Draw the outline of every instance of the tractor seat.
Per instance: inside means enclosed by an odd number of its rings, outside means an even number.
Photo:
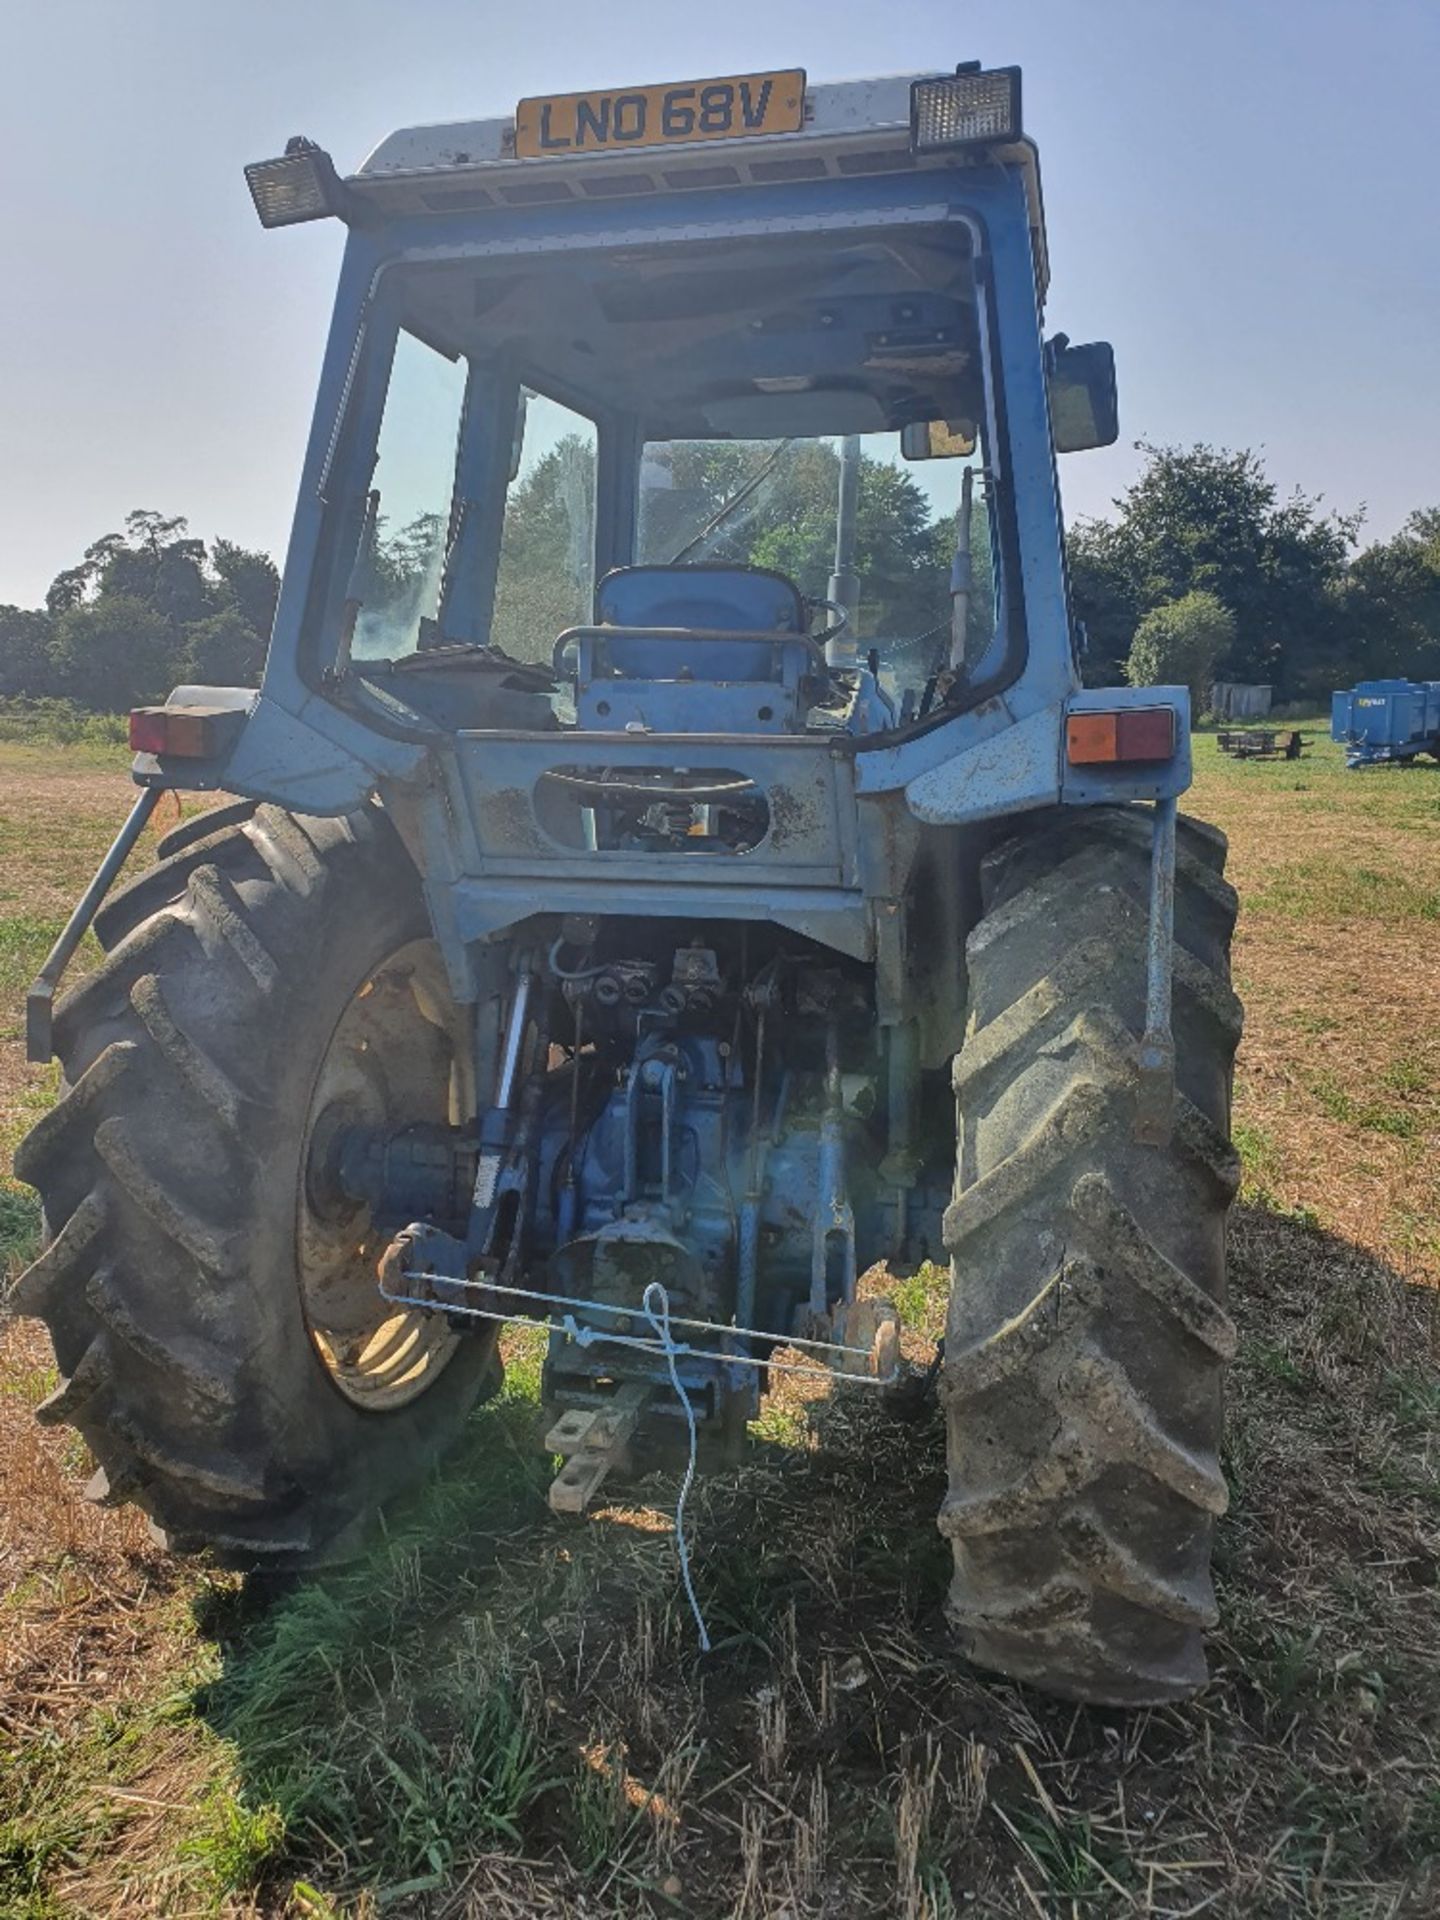
[[[596,617],[602,625],[629,627],[687,627],[804,634],[807,624],[805,605],[797,587],[786,577],[770,570],[738,565],[675,565],[638,565],[614,569],[601,580],[596,591]]]
[[[579,725],[602,727],[640,723],[660,731],[788,731],[802,724],[803,686],[824,664],[817,645],[808,635],[807,607],[794,582],[771,570],[729,565],[643,565],[616,569],[604,576],[596,591],[596,625],[570,630],[556,646],[557,670],[566,654],[573,660]]]
[[[729,681],[779,679],[781,649],[749,638],[758,632],[803,635],[807,624],[804,602],[793,583],[776,572],[740,566],[649,565],[614,569],[600,581],[596,595],[596,620],[607,629],[681,629],[708,632],[731,631],[748,636],[733,643],[708,642],[704,655],[682,661],[677,656],[696,653],[682,640],[616,634],[605,639],[602,656],[610,671],[629,678],[673,679],[680,664],[690,666],[695,678]]]

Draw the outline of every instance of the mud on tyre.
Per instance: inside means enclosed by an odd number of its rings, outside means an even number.
[[[48,1243],[13,1291],[11,1306],[46,1321],[62,1379],[38,1417],[76,1426],[99,1463],[87,1493],[104,1502],[136,1501],[180,1551],[209,1547],[227,1564],[289,1566],[335,1557],[357,1544],[374,1509],[424,1472],[498,1373],[491,1341],[454,1338],[440,1321],[413,1322],[380,1299],[373,1280],[377,1249],[367,1216],[315,1178],[325,1130],[348,1118],[389,1123],[464,1119],[474,1106],[463,1025],[449,998],[412,864],[378,808],[341,820],[312,819],[265,806],[224,808],[162,841],[160,863],[113,900],[96,923],[105,961],[60,1007],[55,1031],[65,1082],[61,1100],[20,1146],[15,1170],[42,1194]]]
[[[1223,1371],[1236,1342],[1224,1305],[1224,1219],[1239,1178],[1228,1136],[1232,1062],[1242,1022],[1227,968],[1236,897],[1222,877],[1225,841],[1216,831],[1182,818],[1178,835],[1174,991],[1177,1090],[1173,1141],[1162,1149],[1135,1142],[1136,1045],[1143,1028],[1150,816],[1138,809],[1109,808],[1040,818],[991,852],[981,872],[985,911],[966,948],[972,1001],[965,1042],[954,1066],[959,1142],[955,1196],[945,1220],[954,1271],[943,1374],[951,1486],[939,1522],[955,1548],[951,1614],[974,1661],[1071,1697],[1114,1703],[1154,1702],[1187,1694],[1206,1678],[1202,1633],[1216,1619],[1209,1564],[1213,1526],[1227,1503],[1219,1462]]]

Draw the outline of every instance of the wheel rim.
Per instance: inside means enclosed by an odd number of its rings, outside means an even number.
[[[388,1303],[379,1292],[378,1266],[387,1238],[374,1228],[366,1207],[341,1195],[329,1173],[329,1146],[339,1129],[354,1126],[392,1129],[418,1122],[456,1123],[474,1113],[466,1038],[433,940],[417,940],[400,947],[361,981],[333,1030],[315,1082],[307,1116],[297,1214],[296,1255],[303,1310],[313,1346],[332,1384],[353,1404],[369,1411],[393,1411],[409,1404],[433,1386],[458,1349],[459,1339],[441,1316]]]

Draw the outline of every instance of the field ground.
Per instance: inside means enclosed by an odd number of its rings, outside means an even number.
[[[1247,1181],[1233,1230],[1232,1290],[1244,1345],[1233,1378],[1212,1683],[1190,1706],[1135,1715],[1068,1708],[963,1668],[942,1624],[947,1554],[932,1525],[942,1486],[942,1434],[933,1412],[907,1425],[868,1400],[780,1404],[762,1421],[752,1465],[704,1483],[693,1506],[696,1578],[717,1648],[701,1660],[676,1582],[667,1483],[576,1528],[550,1519],[532,1436],[535,1354],[517,1344],[505,1396],[475,1416],[465,1447],[361,1567],[304,1583],[247,1584],[158,1555],[135,1514],[87,1507],[83,1447],[29,1417],[53,1381],[47,1348],[26,1322],[0,1330],[0,1910],[10,1916],[245,1915],[585,1916],[1040,1915],[1432,1915],[1440,1910],[1440,1319],[1440,766],[1346,775],[1323,735],[1300,763],[1230,764],[1201,736],[1192,809],[1226,829],[1244,905],[1235,969],[1250,1009],[1236,1107]],[[0,1146],[7,1150],[53,1094],[52,1073],[22,1064],[22,989],[127,805],[117,750],[0,745]],[[14,1272],[38,1229],[30,1196],[0,1185],[0,1221]],[[937,1279],[924,1271],[900,1288],[921,1346],[941,1312]]]

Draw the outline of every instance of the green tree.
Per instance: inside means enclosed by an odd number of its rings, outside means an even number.
[[[189,623],[205,618],[212,609],[213,593],[207,574],[207,556],[204,542],[188,535],[184,517],[168,518],[150,510],[135,510],[126,517],[124,539],[112,546],[98,578],[97,597],[122,594],[143,601],[175,640]]]
[[[861,582],[858,637],[902,640],[917,638],[948,613],[948,570],[937,565],[929,501],[914,479],[889,463],[862,456],[857,500],[855,566]],[[748,562],[784,573],[806,593],[823,597],[833,567],[840,461],[833,445],[810,441],[793,448],[784,481],[752,527]]]
[[[232,603],[186,629],[184,654],[179,664],[186,680],[200,685],[257,687],[264,667],[265,641],[237,606]]]
[[[217,538],[210,549],[210,564],[216,578],[220,599],[234,608],[261,643],[261,659],[272,628],[280,583],[279,574],[274,562],[266,553],[248,550],[223,538]]]
[[[1350,671],[1336,679],[1383,678],[1440,679],[1440,507],[1415,511],[1391,540],[1373,545],[1357,556],[1349,569],[1343,607],[1350,644],[1346,652]]]
[[[1092,645],[1092,677],[1102,678],[1124,659],[1135,627],[1146,612],[1195,591],[1211,593],[1235,615],[1235,635],[1219,666],[1223,677],[1273,684],[1292,698],[1326,685],[1343,644],[1342,596],[1347,558],[1358,533],[1359,517],[1323,513],[1319,500],[1298,492],[1283,501],[1256,453],[1197,446],[1187,449],[1143,445],[1148,463],[1139,480],[1115,503],[1118,517],[1109,523],[1080,523],[1068,547],[1076,604]]]
[[[1231,651],[1235,640],[1235,618],[1213,593],[1194,591],[1150,610],[1139,623],[1126,662],[1126,675],[1132,686],[1185,685],[1190,691],[1192,716],[1197,718],[1209,705],[1217,660]]]
[[[1092,519],[1079,521],[1067,537],[1067,558],[1073,607],[1084,631],[1083,676],[1087,685],[1113,685],[1125,679],[1125,661],[1138,624],[1146,609],[1129,539],[1119,522]]]
[[[688,546],[690,561],[752,565],[782,572],[809,596],[824,597],[833,565],[840,461],[833,443],[797,440],[779,448],[774,442],[678,441],[664,448],[667,485],[642,490],[640,552],[644,560],[663,563]],[[590,617],[589,557],[593,523],[593,447],[577,434],[560,441],[510,490],[491,637],[506,651],[529,660],[548,660],[558,634]],[[911,476],[888,462],[863,456],[857,505],[856,568],[862,580],[859,638],[930,645],[949,616],[949,566],[954,521],[933,522],[928,498]],[[988,533],[982,509],[975,517],[978,624],[985,628],[988,590]],[[760,483],[698,543],[699,536],[748,483]]]
[[[106,592],[61,614],[55,624],[53,653],[62,691],[93,712],[115,712],[162,700],[178,678],[172,638],[148,602],[135,594]]]
[[[107,534],[87,548],[79,564],[58,574],[47,595],[46,629],[13,627],[14,636],[6,646],[7,629],[0,623],[0,691],[67,695],[90,709],[114,710],[154,701],[184,680],[257,685],[278,593],[278,573],[269,557],[220,538],[208,553],[204,542],[189,534],[186,519],[140,508],[127,515],[123,532]]]
[[[511,488],[506,502],[491,635],[493,642],[518,659],[548,663],[561,632],[592,619],[591,591],[593,566],[595,457],[593,443],[582,433],[566,434]]]
[[[668,448],[672,487],[647,497],[642,510],[642,553],[651,560],[667,559],[711,520],[749,481],[764,476],[756,488],[693,553],[692,558],[768,567],[785,574],[807,595],[824,596],[833,566],[840,467],[839,453],[830,441],[797,440],[780,450],[768,442],[675,442]],[[949,556],[953,548],[953,520],[933,521],[927,495],[909,474],[888,462],[862,454],[857,505],[855,565],[861,579],[859,637],[912,641],[949,617]],[[977,544],[986,537],[977,520]]]
[[[53,657],[53,617],[46,611],[7,606],[0,606],[0,697],[46,698],[62,692],[60,672]]]
[[[421,620],[435,618],[445,546],[445,519],[440,513],[425,511],[391,534],[383,516],[377,521],[369,550],[363,555],[353,581],[361,606],[352,649],[355,659],[396,659],[416,650]]]
[[[53,620],[51,655],[61,691],[92,710],[111,711],[156,700],[181,676],[190,626],[210,616],[216,593],[207,573],[204,543],[189,536],[184,518],[139,508],[127,516],[124,533],[109,533],[88,547],[80,563],[57,576],[46,597]]]

